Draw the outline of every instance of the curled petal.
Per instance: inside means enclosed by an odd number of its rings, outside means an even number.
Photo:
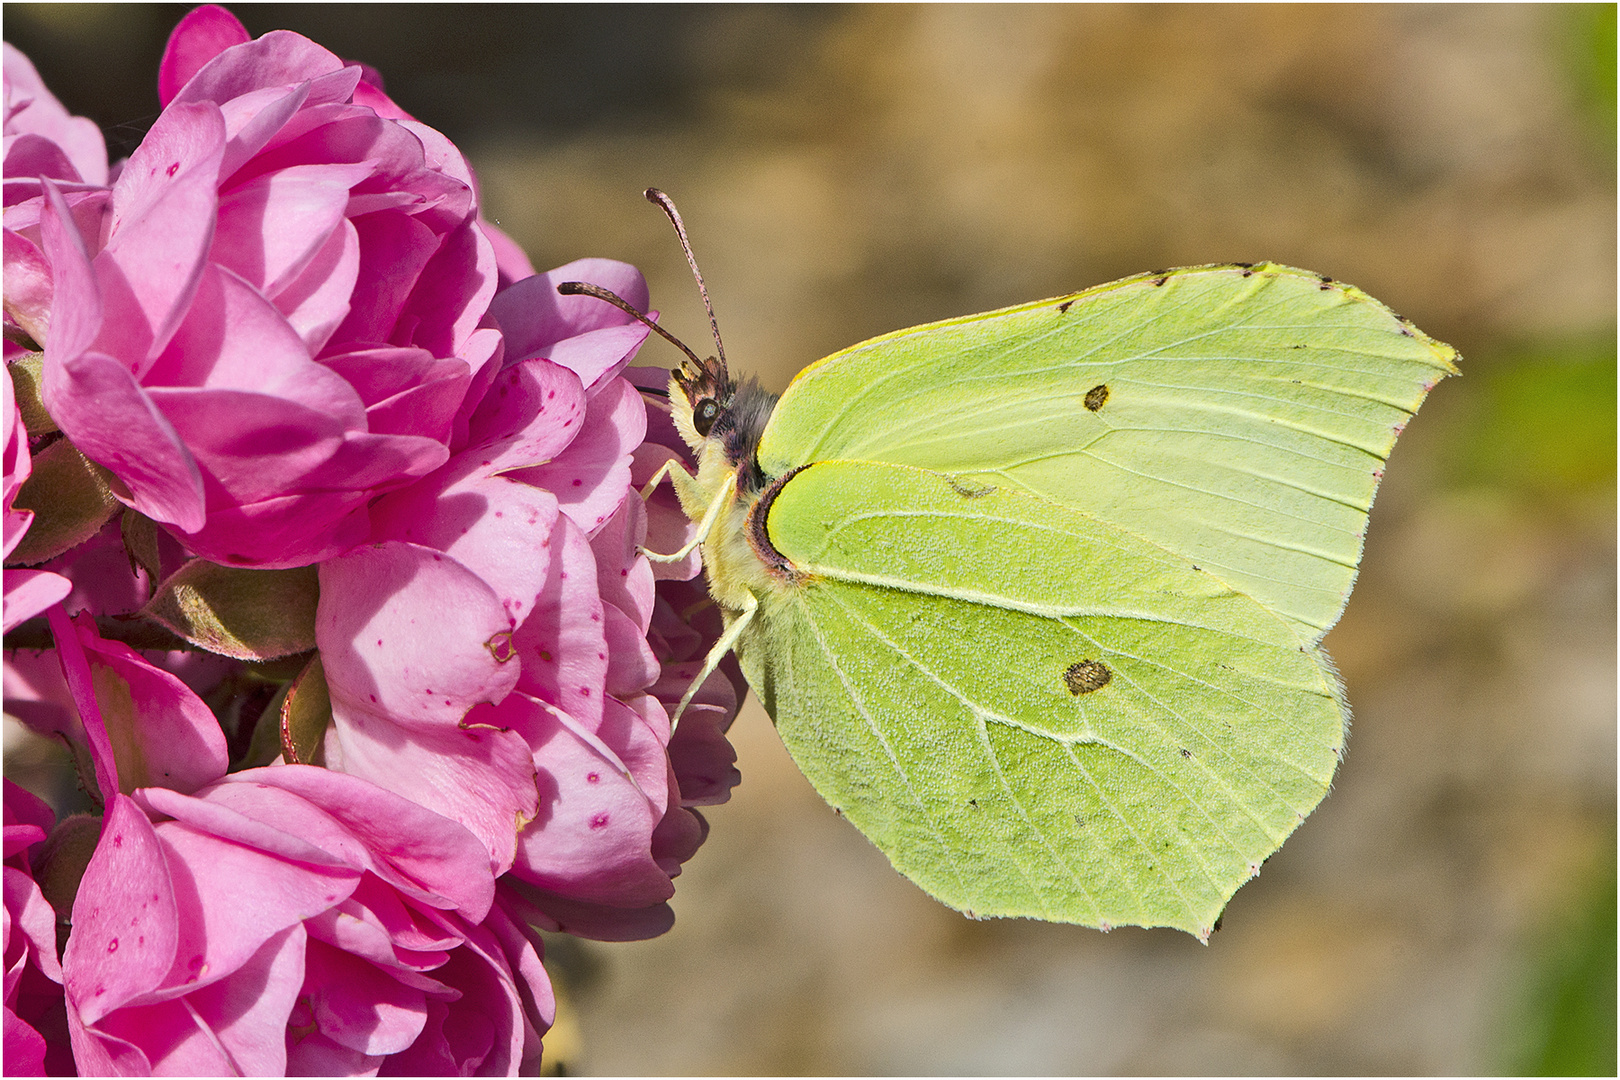
[[[404,725],[454,725],[479,701],[500,701],[518,681],[517,666],[497,658],[497,645],[514,627],[498,595],[480,577],[447,555],[415,544],[389,541],[357,549],[320,565],[321,599],[317,617],[317,639],[333,696],[334,714],[381,713]]]

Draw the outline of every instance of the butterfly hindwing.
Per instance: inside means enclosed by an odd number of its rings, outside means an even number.
[[[797,575],[791,584],[762,596],[759,616],[739,644],[739,658],[795,759],[815,786],[908,875],[947,904],[982,915],[1016,915],[1092,925],[1169,925],[1206,935],[1225,902],[1324,796],[1343,744],[1344,715],[1335,679],[1306,632],[1183,557],[1070,507],[983,479],[870,462],[824,461],[798,471],[768,506],[767,536]]]

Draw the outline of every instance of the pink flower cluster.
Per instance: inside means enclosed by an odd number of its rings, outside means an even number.
[[[627,367],[647,330],[606,303],[555,292],[562,280],[592,280],[646,310],[647,286],[633,266],[590,259],[537,275],[516,246],[480,218],[473,174],[457,148],[386,97],[374,73],[286,30],[253,39],[230,13],[210,5],[190,13],[173,32],[157,78],[164,109],[132,156],[111,166],[95,125],[66,111],[11,45],[4,59],[5,593],[6,669],[7,712],[68,744],[97,814],[63,817],[8,778],[5,785],[5,1069],[12,1074],[507,1074],[535,1069],[554,1009],[539,930],[612,940],[654,936],[670,926],[673,879],[707,834],[697,806],[725,801],[738,778],[726,735],[742,686],[733,667],[713,675],[672,735],[669,716],[720,630],[693,561],[655,568],[641,551],[679,547],[690,526],[664,495],[645,503],[634,489],[681,445],[639,392],[661,378]],[[198,598],[232,608],[209,625],[174,615]]]

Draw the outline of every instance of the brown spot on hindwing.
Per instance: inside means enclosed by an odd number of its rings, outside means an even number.
[[[1082,402],[1089,411],[1096,412],[1100,410],[1108,400],[1110,393],[1107,384],[1100,384],[1087,391]]]
[[[1112,671],[1100,661],[1085,659],[1073,664],[1065,671],[1063,679],[1071,694],[1076,695],[1091,693],[1101,689],[1111,681]]]

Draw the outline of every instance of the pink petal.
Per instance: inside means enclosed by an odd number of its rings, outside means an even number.
[[[144,657],[119,642],[100,639],[90,622],[76,625],[92,667],[104,718],[119,764],[120,786],[127,791],[153,784],[187,793],[224,776],[229,756],[224,735],[212,711],[179,678],[150,664]]]
[[[175,97],[176,102],[223,102],[261,88],[297,83],[344,71],[344,62],[309,39],[290,31],[278,30],[226,49],[204,64]],[[319,100],[347,100],[345,96]],[[358,81],[358,70],[353,78]]]
[[[204,494],[201,474],[182,440],[122,362],[92,351],[54,364],[48,354],[44,372],[44,397],[50,412],[85,456],[109,469],[129,489],[123,500],[145,515],[191,533],[204,524]]]
[[[8,228],[4,233],[4,287],[6,311],[36,343],[48,340],[51,309],[54,291],[51,271],[48,261],[38,247],[20,234]]]
[[[328,733],[326,747],[328,767],[369,781],[464,826],[488,849],[491,874],[504,873],[513,861],[517,823],[534,816],[536,804],[534,766],[526,743],[519,734],[482,727],[416,728],[406,731],[385,716],[362,709],[333,710],[335,722]],[[469,724],[478,723],[484,709],[469,714]]]
[[[104,305],[83,237],[71,212],[55,186],[46,182],[39,222],[42,249],[50,264],[54,292],[50,334],[43,343],[48,358],[59,362],[75,358],[87,350],[101,329],[104,317]]]
[[[114,794],[99,840],[82,879],[72,911],[73,930],[61,961],[71,1014],[92,1025],[122,1005],[158,987],[173,963],[178,936],[177,905],[163,850],[149,821],[127,796]]]
[[[88,1027],[70,999],[66,1009],[69,1032],[72,1046],[72,1063],[80,1076],[147,1076],[152,1074],[152,1064],[140,1049],[127,1040],[103,1033]]]
[[[474,922],[482,918],[494,894],[487,850],[459,824],[359,778],[311,766],[286,765],[234,773],[196,798],[232,809],[263,824],[292,827],[331,854],[342,855],[348,865],[366,869],[400,891],[432,906],[456,908]]]
[[[8,936],[14,932],[24,938],[34,966],[48,978],[60,983],[62,976],[56,950],[56,915],[33,878],[21,870],[7,865],[3,874],[5,911],[12,925],[7,930]],[[14,1002],[19,970],[6,972],[6,999]]]
[[[645,430],[645,407],[638,392],[622,379],[615,379],[588,401],[583,433],[550,463],[512,473],[514,478],[554,492],[564,513],[589,534],[595,532],[617,509],[629,491],[631,453],[641,443]]]
[[[674,914],[667,902],[632,908],[613,907],[574,899],[534,886],[508,875],[503,881],[503,903],[530,924],[543,929],[601,941],[622,941],[643,940],[662,935],[674,924]]]
[[[607,693],[621,699],[639,693],[657,681],[662,667],[648,645],[644,630],[637,626],[634,620],[613,604],[604,604],[605,636],[609,654],[609,664],[605,679]]]
[[[601,723],[607,656],[601,601],[596,591],[594,558],[582,532],[565,517],[559,517],[551,536],[552,554],[544,587],[531,612],[513,636],[512,643],[523,670],[516,687],[566,710],[593,732]]]
[[[333,492],[294,494],[226,507],[209,513],[202,528],[184,534],[185,543],[197,555],[222,564],[272,569],[309,565],[344,554],[365,541],[371,530],[364,503],[367,492],[349,490]],[[227,498],[216,496],[210,501],[229,502]],[[220,490],[216,483],[208,484],[213,491]]]
[[[518,281],[497,296],[490,307],[506,336],[509,356],[519,359],[542,354],[557,342],[604,327],[621,326],[635,321],[608,303],[586,296],[564,296],[556,293],[556,285],[566,281],[582,281],[608,288],[640,311],[648,311],[649,296],[644,278],[632,265],[608,259],[581,259],[543,274]]]
[[[243,185],[236,186],[220,198],[218,221],[210,259],[236,272],[268,297],[273,297],[300,274],[346,218],[350,189],[372,172],[365,164],[313,164],[291,167],[257,177]]]
[[[416,434],[446,445],[451,440],[453,419],[461,406],[471,378],[468,362],[454,357],[439,359],[419,349],[383,348],[324,358],[321,363],[342,375],[367,402],[367,424],[373,434]]]
[[[683,511],[670,483],[664,480],[642,503],[647,517],[646,535],[642,542],[650,552],[670,554],[683,548],[695,534],[696,525]],[[632,452],[631,485],[639,491],[650,481],[654,473],[667,461],[687,462],[685,456],[668,447],[646,440]],[[674,563],[653,563],[650,569],[656,581],[674,580],[685,581],[701,572],[701,551],[695,549],[683,559]],[[662,417],[656,410],[649,410],[649,428],[655,417]]]
[[[633,494],[625,499],[621,506],[591,541],[598,572],[598,589],[604,603],[612,604],[633,620],[643,636],[648,629],[655,602],[655,582],[650,562],[639,550],[646,539],[647,511],[641,499]]]
[[[522,880],[572,897],[620,906],[642,906],[668,900],[674,888],[650,855],[650,836],[663,810],[661,798],[655,811],[647,793],[631,779],[632,763],[604,754],[600,742],[587,742],[549,710],[533,709],[524,730],[535,749],[540,795],[539,814],[520,835],[514,874]],[[608,710],[617,722],[617,708]]]
[[[42,834],[49,831],[56,822],[55,812],[48,804],[28,790],[7,778],[3,779],[4,796],[4,822],[7,830],[20,825],[39,830]],[[7,831],[4,858],[11,858],[20,850],[12,846],[11,833]]]
[[[416,320],[417,325],[409,341],[439,355],[453,355],[484,316],[496,291],[497,273],[493,248],[472,218],[463,221],[445,236],[442,244],[424,268],[401,314],[402,321]]]
[[[159,989],[137,1001],[147,1003],[179,996],[236,974],[270,938],[341,901],[354,887],[359,875],[350,868],[319,867],[295,862],[201,832],[187,824],[170,821],[154,827],[164,850],[181,915],[174,962]]]
[[[247,42],[252,38],[239,21],[224,8],[213,4],[207,4],[190,11],[171,32],[160,65],[158,80],[160,103],[166,107],[194,75],[213,58],[229,47]]]
[[[41,135],[24,134],[6,136],[4,160],[4,175],[9,178],[30,177],[46,177],[72,184],[82,183],[82,179],[62,147],[52,140]]]
[[[317,617],[317,637],[336,714],[341,718],[359,712],[382,714],[407,726],[455,725],[477,701],[499,701],[517,683],[517,665],[496,658],[505,654],[512,621],[494,591],[472,571],[437,551],[397,541],[386,541],[320,564],[321,597]]]
[[[105,142],[96,123],[84,117],[72,116],[46,87],[29,59],[9,43],[5,43],[3,65],[4,77],[11,100],[27,99],[27,105],[5,118],[7,132],[31,133],[45,136],[64,148],[78,175],[89,184],[105,185],[108,173]]]
[[[565,339],[544,351],[548,358],[576,372],[588,390],[594,394],[621,372],[637,352],[651,331],[638,322],[627,325],[606,327]]]
[[[302,927],[294,925],[271,937],[231,978],[217,982],[188,995],[187,1002],[228,1053],[235,1072],[245,1076],[276,1076],[285,1074],[287,1020],[303,982],[307,939]],[[207,1075],[216,1070],[184,1068],[172,1057],[165,1059],[163,1071],[173,1074]]]
[[[6,568],[4,574],[3,631],[8,632],[24,621],[40,613],[65,598],[72,589],[72,583],[59,575],[44,571]]]
[[[555,499],[549,494],[498,476],[492,477],[476,473],[456,480],[450,469],[430,479],[380,500],[372,510],[373,538],[404,541],[448,554],[492,588],[514,625],[528,616],[546,580],[550,561],[549,546],[559,513]]]
[[[8,1005],[4,1010],[4,1073],[9,1076],[46,1076],[44,1066],[46,1043],[42,1036],[28,1024],[17,1017]]]
[[[340,1045],[366,1055],[397,1053],[409,1046],[421,1032],[427,1014],[422,991],[405,986],[370,963],[313,940],[308,945],[303,993],[310,1003],[319,1033]]]
[[[487,220],[480,218],[478,224],[490,241],[494,251],[499,277],[499,287],[504,290],[516,281],[533,276],[536,272],[526,253],[510,236],[497,226]]]
[[[360,271],[360,240],[354,225],[346,218],[305,266],[300,276],[290,282],[272,299],[303,339],[312,357],[320,353],[350,310],[350,298]]]
[[[217,107],[210,105],[175,105],[165,110],[125,165],[114,188],[107,245],[94,261],[107,313],[98,342],[103,349],[141,368],[161,351],[185,314],[203,269],[213,237],[218,200],[216,186],[224,142],[224,124]]]
[[[470,418],[465,454],[478,456],[490,471],[504,471],[550,461],[579,436],[586,407],[585,392],[576,374],[547,360],[530,360],[504,366]]]
[[[411,342],[394,340],[394,329],[404,305],[422,272],[438,248],[441,239],[413,217],[399,213],[367,214],[352,221],[360,241],[360,271],[351,299],[349,313],[332,338],[333,342],[348,343],[353,342],[407,344]]]

